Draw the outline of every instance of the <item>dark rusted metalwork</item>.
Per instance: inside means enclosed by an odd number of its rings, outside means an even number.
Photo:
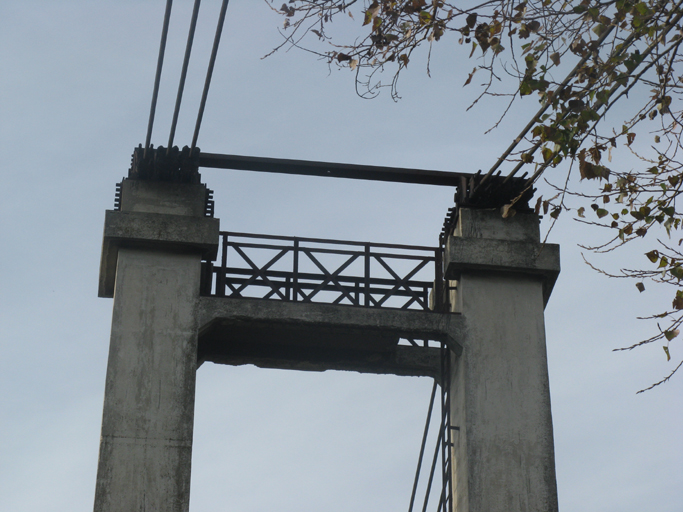
[[[409,505],[408,512],[413,512],[413,508],[423,461],[429,429],[431,421],[433,408],[435,400],[438,383],[435,378],[433,385],[423,435],[413,486]],[[414,340],[409,340],[414,347],[418,345],[412,341]]]
[[[116,211],[120,211],[121,207],[122,184],[122,182],[120,182],[116,184],[115,194],[114,207],[115,212]]]
[[[451,426],[450,395],[451,385],[450,381],[451,371],[451,351],[446,343],[441,343],[441,376],[442,380],[441,391],[441,412],[440,435],[442,439],[441,443],[442,479],[442,490],[440,500],[440,505],[442,512],[453,512],[453,500],[452,449],[453,445],[451,437]]]
[[[536,189],[528,186],[524,176],[507,179],[499,175],[492,176],[482,184],[483,176],[479,173],[468,175],[462,175],[457,186],[456,193],[454,199],[456,205],[448,210],[439,239],[442,246],[445,242],[445,238],[452,234],[453,230],[457,223],[457,214],[459,208],[499,209],[514,202],[514,210],[520,213],[525,213],[533,211],[529,206],[529,202],[533,196]],[[476,190],[476,195],[472,195]]]
[[[213,198],[213,190],[206,188],[205,211],[205,217],[213,218],[215,211],[215,202]]]
[[[285,301],[318,302],[366,307],[388,307],[404,309],[429,309],[429,295],[435,283],[444,280],[440,266],[436,265],[439,249],[430,247],[331,240],[221,232],[221,261],[212,268],[211,280],[216,282],[215,290],[211,293],[206,290],[213,290],[213,284],[202,283],[203,293],[230,297],[252,297]],[[422,275],[428,276],[430,280],[418,278]],[[434,272],[429,271],[434,264]],[[439,302],[435,295],[435,303]]]
[[[456,205],[448,211],[440,237],[440,244],[444,243],[446,237],[451,234],[457,218],[458,207],[477,208],[500,208],[515,201],[514,209],[519,212],[531,211],[528,204],[536,189],[529,187],[524,177],[505,178],[498,175],[484,179],[480,171],[475,174],[419,169],[375,166],[286,159],[269,158],[207,153],[199,153],[198,163],[200,167],[325,177],[341,178],[445,186],[453,186],[456,190],[454,200]]]
[[[450,398],[451,350],[446,343],[440,342],[441,364],[441,392],[440,397],[441,413],[438,433],[423,503],[422,512],[427,511],[430,496],[437,465],[440,458],[441,462],[441,477],[442,483],[437,512],[453,512],[453,490],[452,451],[453,443],[451,439],[451,430],[459,430],[459,427],[452,427],[450,421]],[[421,466],[436,390],[436,381],[431,396],[427,421],[422,442],[420,455],[409,508],[409,512],[412,512]]]
[[[199,149],[192,151],[186,145],[181,151],[177,146],[168,151],[162,145],[156,148],[152,145],[146,153],[141,145],[133,151],[131,166],[129,173],[129,179],[192,184],[199,184],[201,177],[198,171],[198,163]]]
[[[447,186],[458,186],[460,178],[469,176],[469,174],[430,170],[376,166],[324,162],[301,160],[281,159],[206,153],[201,153],[199,157],[199,167],[290,174],[393,182]]]

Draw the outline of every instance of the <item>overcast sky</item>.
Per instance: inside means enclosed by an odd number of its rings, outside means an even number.
[[[93,503],[112,300],[96,298],[104,211],[113,207],[115,184],[127,173],[133,148],[144,140],[164,5],[163,0],[73,1],[0,1],[0,241],[0,510],[9,512],[89,510]],[[341,372],[307,373],[205,365],[198,372],[191,510],[292,511],[406,510],[431,386],[428,379],[359,375]],[[394,103],[387,94],[368,102],[355,96],[352,73],[332,70],[309,54],[291,50],[260,60],[280,39],[276,29],[282,22],[262,1],[232,0],[199,142],[203,151],[471,172],[489,167],[538,105],[529,97],[496,132],[482,135],[497,118],[499,104],[487,103],[464,113],[477,90],[461,87],[473,65],[448,37],[434,48],[431,80],[415,58],[401,84],[402,101]],[[612,282],[585,267],[577,243],[600,239],[567,217],[559,222],[549,239],[562,247],[562,272],[546,311],[547,332],[560,507],[563,512],[680,512],[683,506],[682,375],[646,394],[634,394],[672,370],[660,345],[616,354],[611,350],[649,336],[655,326],[634,319],[666,307],[671,297],[652,288],[640,295],[631,282]],[[203,170],[203,180],[215,191],[216,211],[223,230],[425,245],[434,245],[454,190],[435,187]],[[176,142],[189,145],[219,6],[217,0],[204,0]],[[191,4],[175,2],[153,143],[166,145]],[[610,268],[643,263],[643,248],[633,247],[629,253],[596,261]],[[672,346],[673,359],[680,360],[680,343]]]

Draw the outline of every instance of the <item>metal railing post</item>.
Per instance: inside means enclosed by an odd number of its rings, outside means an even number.
[[[435,249],[435,273],[434,296],[434,310],[437,312],[443,312],[444,306],[444,290],[443,267],[442,259],[443,257],[441,244]]]
[[[214,270],[213,263],[212,261],[202,261],[201,266],[200,294],[204,296],[210,296],[212,291]]]
[[[292,289],[293,302],[298,302],[298,293],[299,295],[298,286],[298,274],[299,252],[299,241],[296,237],[294,240],[293,259],[293,266]]]
[[[225,297],[227,266],[228,244],[228,234],[224,233],[222,237],[221,258],[220,267],[219,266],[220,272],[217,277],[217,284],[216,295],[220,297]]]
[[[364,307],[370,307],[371,294],[370,293],[370,244],[365,244],[365,250],[364,273],[364,280],[365,294]]]

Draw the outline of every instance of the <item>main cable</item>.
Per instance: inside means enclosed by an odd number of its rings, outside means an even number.
[[[196,146],[196,145],[202,120],[211,80],[214,66],[222,31],[229,0],[223,0],[216,31],[211,57],[210,59],[198,114],[191,147],[191,152]]]
[[[414,503],[419,479],[428,435],[435,399],[438,383],[435,378],[433,385],[424,431],[423,437],[421,445],[413,487],[410,500],[408,512],[413,512]]]
[[[167,0],[159,51],[152,99],[145,146],[145,155],[149,148],[151,140],[152,131],[154,120],[160,80],[162,70],[168,30],[172,4],[172,0]]]
[[[201,0],[195,0],[188,36],[183,64],[174,111],[167,150],[170,153],[172,147],[176,129],[184,88],[195,31]]]
[[[541,108],[498,160],[482,179],[472,192],[470,196],[474,196],[484,183],[502,163],[505,159],[521,141],[534,124],[546,110],[551,103],[547,100]],[[681,19],[683,14],[679,12],[676,16],[675,21],[669,24],[669,26],[659,38],[648,48],[643,56],[648,55],[656,45]],[[576,74],[578,70],[586,61],[587,53],[568,75],[557,90],[556,94],[562,90]],[[630,46],[636,37],[636,33],[632,32],[617,49],[613,56],[621,56]],[[541,165],[531,177],[527,179],[525,184],[528,188],[541,175],[550,163],[548,162]],[[616,25],[612,25],[595,41],[595,47],[598,48]],[[520,161],[515,167],[506,177],[503,181],[503,184],[507,183],[520,169],[525,163]],[[538,141],[527,153],[532,154],[542,145],[542,141]],[[683,4],[683,0],[676,4],[671,13],[672,16]],[[617,83],[609,92],[608,97],[612,95],[621,85]],[[601,107],[603,103],[599,102],[597,108]]]
[[[505,160],[514,149],[523,139],[526,134],[546,111],[553,101],[546,99],[544,103],[536,114],[532,118],[510,145],[486,174],[482,178],[480,182],[475,187],[471,194],[472,197],[498,168]],[[587,52],[565,78],[554,93],[559,94],[566,86],[591,56],[592,52]],[[612,24],[596,41],[595,46],[599,47],[604,41],[614,28]]]

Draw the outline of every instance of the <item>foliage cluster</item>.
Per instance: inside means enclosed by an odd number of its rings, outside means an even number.
[[[358,94],[371,98],[386,86],[397,99],[398,76],[412,61],[414,51],[425,44],[430,48],[447,35],[455,35],[464,55],[477,60],[464,85],[471,85],[475,75],[485,77],[475,104],[487,96],[504,96],[510,99],[501,119],[517,99],[535,94],[542,106],[499,161],[514,162],[513,174],[523,168],[532,170],[529,187],[549,169],[564,167],[568,170],[567,180],[552,199],[539,198],[536,209],[555,220],[563,211],[572,210],[579,221],[605,228],[610,234],[604,244],[587,248],[600,253],[614,250],[633,240],[648,237],[652,244],[640,269],[623,269],[612,277],[634,278],[639,291],[644,291],[646,279],[673,286],[672,308],[649,317],[666,325],[651,337],[624,349],[662,341],[667,360],[671,359],[670,343],[677,338],[683,318],[683,254],[682,213],[676,202],[683,186],[683,161],[680,157],[682,123],[679,96],[683,91],[681,58],[683,0],[485,0],[481,3],[416,0],[291,0],[275,10],[284,15],[283,44],[311,50],[330,64],[355,71]],[[357,21],[357,33],[353,41],[336,41],[328,34],[334,21],[345,15]],[[612,152],[621,150],[635,155],[636,167],[630,170],[611,169]],[[569,173],[578,171],[581,179],[592,180],[597,184],[589,195],[567,187]],[[568,195],[574,195],[586,205],[573,209],[564,202]],[[380,82],[383,71],[390,72],[390,84]],[[654,385],[668,380],[683,364],[683,359],[669,375]],[[605,116],[618,102],[625,107],[613,110],[608,123]],[[631,112],[616,124],[613,118]],[[635,143],[642,140],[654,140],[652,145]]]

